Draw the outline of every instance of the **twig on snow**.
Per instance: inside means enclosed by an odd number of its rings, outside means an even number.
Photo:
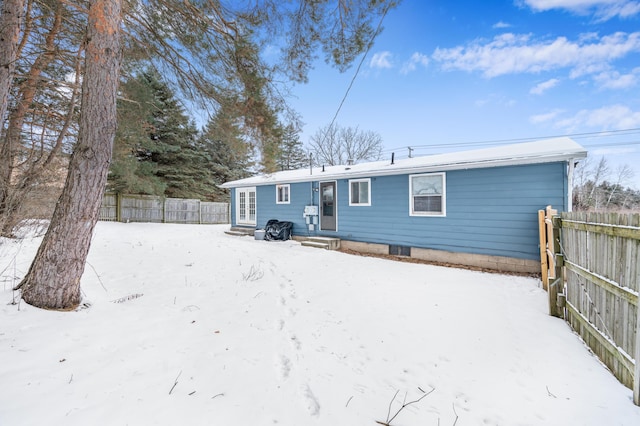
[[[557,396],[550,392],[549,388],[548,387],[547,385],[546,388],[546,389],[548,393],[548,396],[555,398],[557,398]]]
[[[256,281],[264,277],[264,271],[254,265],[252,265],[248,273],[246,274],[242,273],[243,281],[247,282],[250,281]]]
[[[353,398],[353,396],[351,396],[348,400],[345,406],[345,407],[349,407],[348,406],[350,402]]]
[[[175,380],[174,383],[169,392],[169,396],[170,395],[178,383],[178,379],[180,376],[182,372],[183,371],[180,371]]]
[[[428,392],[424,392],[420,387],[419,389],[424,393],[421,397],[415,400],[407,402],[406,401],[407,394],[405,392],[405,398],[404,398],[402,406],[398,409],[394,415],[390,417],[391,409],[393,403],[398,395],[399,391],[396,391],[389,405],[387,419],[385,422],[377,421],[375,422],[384,426],[392,426],[391,423],[400,413],[405,408],[410,405],[420,402],[423,399],[430,394],[436,390],[433,388]]]
[[[452,404],[453,411],[455,415],[455,419],[453,425],[451,426],[455,426],[458,420],[458,415],[455,409],[455,404]]]
[[[224,393],[220,393],[215,395],[210,399],[213,399],[219,396],[224,396]]]
[[[108,292],[97,271],[93,266],[92,264],[87,261],[86,262],[86,263],[94,272],[99,282],[103,288],[105,292]]]

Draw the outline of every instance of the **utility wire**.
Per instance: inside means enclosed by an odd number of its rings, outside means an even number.
[[[321,144],[323,143],[334,124],[341,109],[358,75],[362,65],[367,55],[374,43],[375,38],[380,34],[381,29],[383,21],[387,14],[390,8],[391,2],[385,8],[383,12],[377,27],[361,59],[341,101],[333,117],[327,130],[324,134]]]
[[[557,135],[508,139],[489,140],[481,141],[446,143],[411,145],[408,147],[411,151],[416,150],[423,150],[427,149],[478,146],[501,145],[516,142],[523,142],[535,140],[548,139],[559,137],[572,137],[577,139],[581,139],[593,137],[614,136],[626,136],[640,133],[640,128],[633,128],[629,129],[624,129],[608,131],[591,132]],[[602,143],[589,144],[589,147],[620,146],[633,145],[640,144],[640,141],[626,141],[628,142]],[[408,148],[405,146],[401,146],[394,148],[386,149],[381,152],[387,153]]]

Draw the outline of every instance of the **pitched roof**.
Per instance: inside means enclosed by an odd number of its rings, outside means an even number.
[[[392,164],[390,159],[386,160],[350,165],[326,166],[323,172],[321,167],[299,169],[259,175],[239,180],[227,182],[219,186],[228,188],[326,180],[431,172],[530,164],[554,162],[585,158],[587,154],[586,149],[567,136],[545,140],[473,150],[394,160]]]

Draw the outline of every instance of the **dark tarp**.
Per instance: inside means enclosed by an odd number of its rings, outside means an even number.
[[[293,223],[284,221],[279,221],[275,219],[270,219],[267,223],[265,227],[265,240],[286,240],[290,239]]]

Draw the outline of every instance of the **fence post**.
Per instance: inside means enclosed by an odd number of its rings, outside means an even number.
[[[635,354],[635,368],[633,386],[633,397],[635,405],[640,406],[640,301],[639,299],[637,317],[636,331]]]
[[[540,248],[541,268],[541,274],[543,289],[548,291],[548,282],[549,278],[548,269],[548,264],[546,248],[547,248],[546,228],[545,223],[545,210],[538,210],[539,230],[539,244]]]
[[[118,222],[122,222],[122,194],[118,191],[116,194],[116,221]]]
[[[554,281],[550,283],[548,288],[549,306],[549,312],[552,317],[564,318],[564,309],[558,306],[558,294],[562,294],[564,289],[563,262],[563,256],[561,255],[560,240],[560,234],[559,230],[561,225],[559,218],[553,215],[557,215],[557,211],[548,206],[546,210],[548,228],[548,241],[549,245],[548,250],[553,260],[553,275]]]

